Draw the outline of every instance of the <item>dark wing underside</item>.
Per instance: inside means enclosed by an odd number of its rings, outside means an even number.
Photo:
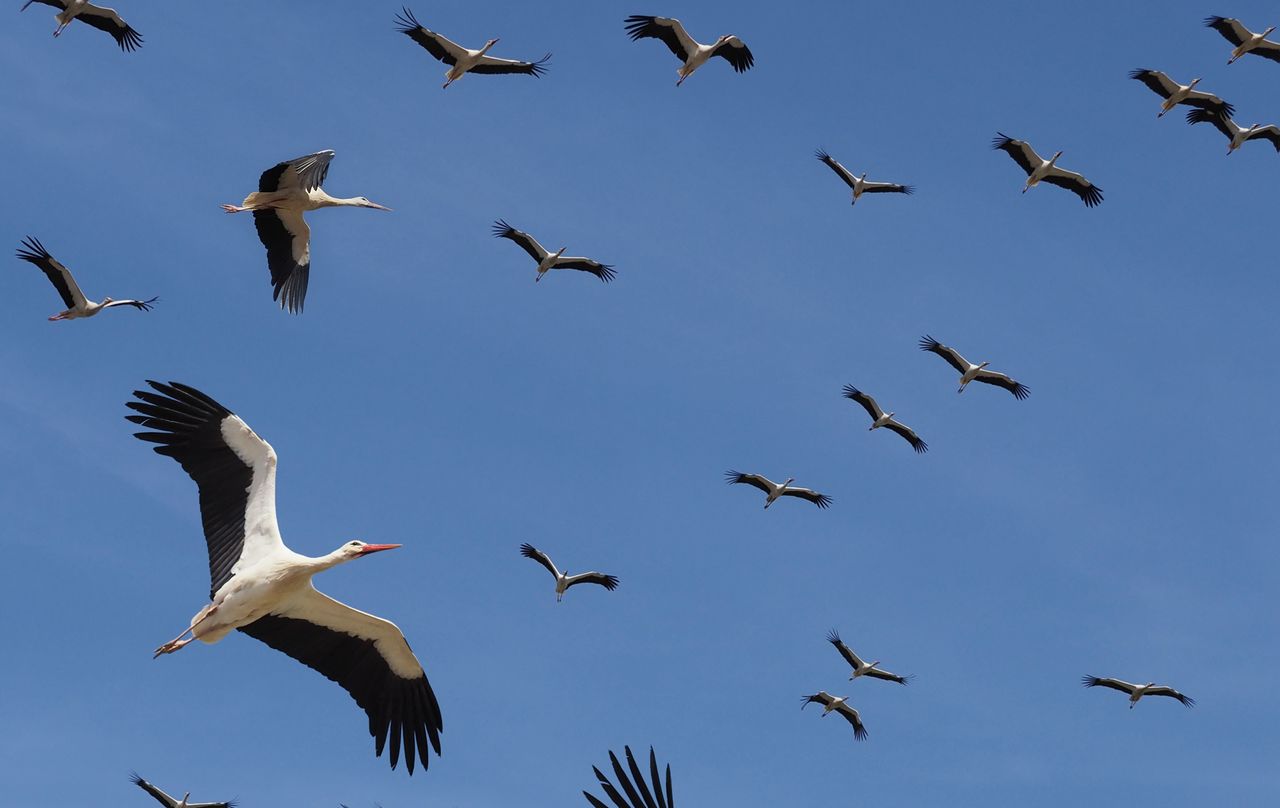
[[[735,72],[742,73],[751,68],[754,63],[754,58],[748,47],[740,40],[735,37],[729,39],[722,43],[712,51],[712,56],[718,56],[723,58],[731,64]]]
[[[645,776],[629,748],[625,746],[626,770],[611,750],[609,755],[615,777],[621,790],[615,787],[598,768],[592,767],[599,785],[612,802],[614,808],[674,808],[670,765],[665,768],[665,791],[654,751],[651,746],[649,766],[650,783],[646,783]],[[605,803],[584,790],[584,795],[593,808],[611,808]]]
[[[1033,157],[1027,144],[997,132],[997,137],[993,139],[993,149],[1005,151],[1029,176],[1039,165],[1039,161],[1033,162]]]
[[[17,251],[16,256],[35,265],[40,268],[52,284],[67,307],[73,309],[76,305],[76,301],[67,279],[69,275],[64,266],[59,262],[46,250],[38,239],[29,236],[23,239],[21,248]]]
[[[488,62],[483,61],[471,68],[468,72],[479,74],[520,74],[540,77],[547,71],[545,66],[549,61],[552,55],[548,53],[538,60],[534,62],[513,60],[507,60]]]
[[[435,35],[418,22],[411,11],[405,7],[397,17],[398,29],[426,50],[436,59],[451,66],[456,64],[456,58],[437,39]]]
[[[967,362],[953,349],[940,343],[940,342],[926,334],[919,342],[919,346],[922,350],[935,353],[943,358],[955,369],[962,374],[967,371]]]
[[[75,18],[88,25],[111,35],[123,51],[129,52],[134,51],[142,45],[142,37],[137,31],[114,15],[110,16],[97,14],[88,9]]]
[[[273,300],[279,301],[280,307],[294,314],[302,313],[309,280],[309,246],[304,250],[305,261],[298,261],[295,257],[294,235],[285,225],[279,210],[253,210],[255,226],[261,242],[266,249],[273,290]],[[301,214],[296,214],[297,221],[302,221]]]
[[[632,41],[637,41],[642,38],[653,38],[661,40],[677,58],[684,62],[689,59],[690,54],[672,26],[659,22],[659,18],[652,16],[630,15],[625,22],[627,32]],[[678,25],[678,21],[671,21]]]

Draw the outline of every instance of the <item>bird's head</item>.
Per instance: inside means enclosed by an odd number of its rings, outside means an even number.
[[[114,299],[110,297],[104,297],[101,304],[105,305],[114,302]]]
[[[1276,30],[1276,26],[1271,26],[1264,31],[1261,36],[1265,38],[1269,34]]]
[[[789,477],[784,481],[783,486],[788,485],[794,481],[796,479],[793,477]]]
[[[880,662],[881,661],[877,660],[872,662],[867,666],[869,669],[874,668],[880,664]]]
[[[1057,159],[1058,159],[1062,156],[1063,152],[1061,150],[1056,152],[1050,160],[1050,164],[1055,163]]]
[[[1201,80],[1200,76],[1193,79],[1188,86],[1191,87],[1195,87]]]
[[[500,41],[499,38],[494,38],[487,41],[483,48],[481,50],[481,54],[485,53]]]
[[[337,552],[342,562],[350,561],[363,556],[377,552],[399,548],[401,544],[372,544],[357,540],[353,540],[341,546]]]
[[[387,211],[392,211],[390,208],[371,201],[364,197],[357,197],[355,201],[356,206],[370,208]]]
[[[977,366],[980,369],[986,368],[990,363],[989,361],[985,361]]]

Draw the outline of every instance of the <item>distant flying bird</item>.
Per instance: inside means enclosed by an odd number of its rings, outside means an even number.
[[[1157,117],[1161,117],[1178,104],[1191,106],[1229,117],[1234,114],[1233,106],[1214,94],[1194,89],[1201,79],[1195,77],[1189,85],[1180,85],[1163,72],[1149,69],[1137,69],[1130,72],[1130,78],[1141,82],[1164,99]]]
[[[914,193],[914,186],[882,182],[870,182],[865,180],[866,172],[856,177],[841,164],[822,149],[818,149],[814,154],[818,159],[829,167],[852,189],[852,204],[856,204],[860,196],[865,193],[899,193],[907,195]]]
[[[308,283],[310,263],[309,239],[310,231],[302,213],[326,207],[347,206],[392,210],[363,197],[333,198],[320,187],[325,180],[334,151],[326,150],[277,164],[260,175],[258,191],[250,194],[239,206],[227,204],[221,207],[228,213],[252,211],[260,241],[266,249],[273,290],[273,300],[278,300],[281,308],[293,313],[302,313]]]
[[[154,297],[146,300],[104,298],[100,303],[88,300],[81,291],[69,270],[49,253],[36,238],[27,236],[15,256],[40,268],[53,285],[68,308],[62,312],[48,317],[49,321],[56,321],[91,317],[108,308],[119,306],[131,306],[144,311],[149,311],[158,298]]]
[[[500,41],[492,38],[479,50],[470,50],[455,43],[445,37],[422,26],[406,6],[396,18],[401,31],[425,49],[438,60],[452,67],[445,73],[446,79],[441,88],[445,88],[468,72],[480,74],[521,74],[539,77],[545,72],[550,53],[535,62],[520,61],[487,56],[488,50]]]
[[[1269,140],[1276,150],[1280,153],[1280,128],[1274,125],[1263,125],[1256,123],[1247,128],[1240,127],[1233,119],[1217,115],[1205,110],[1193,109],[1185,116],[1189,124],[1206,123],[1211,124],[1228,138],[1229,142],[1227,155],[1229,155],[1248,141],[1261,138]]]
[[[180,801],[176,799],[134,773],[131,777],[132,782],[152,796],[157,802],[170,808],[233,808],[237,804],[233,801],[210,803],[193,803],[189,801],[190,792],[186,793]]]
[[[123,51],[135,51],[143,42],[141,35],[123,21],[114,9],[97,6],[84,0],[27,0],[20,11],[24,11],[33,3],[39,3],[60,9],[59,13],[55,15],[58,25],[52,36],[58,37],[71,22],[77,19],[92,27],[111,34]]]
[[[604,282],[610,282],[616,275],[613,267],[585,257],[567,256],[562,255],[568,247],[562,247],[554,253],[548,251],[537,240],[527,233],[514,229],[506,221],[499,219],[494,224],[492,230],[495,237],[508,239],[516,243],[538,263],[535,282],[540,281],[545,273],[552,269],[568,269],[579,270],[591,273]]]
[[[839,713],[853,726],[855,739],[859,741],[866,740],[867,732],[860,717],[859,712],[847,703],[847,697],[835,697],[825,691],[821,691],[815,694],[803,697],[802,710],[810,703],[817,703],[824,706],[822,718],[834,711]]]
[[[874,398],[859,390],[851,385],[845,385],[843,389],[843,395],[857,403],[865,409],[871,417],[873,422],[869,430],[873,430],[881,427],[889,429],[907,440],[918,454],[928,451],[928,445],[910,428],[895,420],[893,412],[885,413],[879,406]]]
[[[1280,44],[1267,40],[1266,36],[1275,30],[1274,25],[1261,32],[1256,34],[1248,30],[1237,19],[1211,16],[1205,19],[1205,25],[1218,31],[1221,35],[1235,46],[1227,64],[1232,63],[1246,54],[1252,53],[1280,63]]]
[[[879,661],[867,663],[860,659],[841,639],[838,633],[833,628],[828,635],[827,640],[832,644],[851,667],[850,681],[862,676],[880,679],[906,685],[912,677],[908,676],[902,676],[878,669]]]
[[[609,757],[619,787],[615,787],[598,768],[592,767],[599,784],[616,808],[674,808],[671,773],[670,764],[665,768],[665,781],[661,778],[654,750],[650,747],[649,770],[650,779],[648,784],[628,745],[624,747],[628,770],[624,770],[616,755],[610,750]],[[593,808],[610,808],[603,801],[584,790],[583,794]]]
[[[571,575],[560,572],[548,555],[529,544],[525,543],[521,545],[520,551],[522,556],[532,559],[538,562],[550,572],[556,580],[556,585],[555,589],[558,602],[562,600],[565,591],[576,584],[585,583],[600,585],[610,592],[618,587],[619,579],[615,576],[593,571]]]
[[[313,587],[312,576],[341,564],[401,545],[351,541],[316,559],[295,553],[284,545],[275,515],[277,453],[241,419],[204,393],[183,384],[147,382],[157,392],[135,391],[127,406],[139,414],[126,417],[148,431],[134,433],[137,438],[157,445],[154,450],[177,461],[198,486],[202,521],[208,547],[212,602],[199,610],[184,633],[156,649],[155,656],[176,652],[195,639],[214,644],[235,628],[284,653],[342,686],[368,715],[368,726],[380,757],[390,734],[390,765],[395,769],[403,746],[409,774],[414,772],[415,757],[428,767],[428,745],[440,754],[441,711],[423,668],[395,624],[329,598]],[[255,680],[248,676],[242,687],[256,687]]]
[[[958,393],[962,393],[969,382],[975,381],[1004,388],[1014,395],[1016,399],[1023,400],[1029,396],[1030,389],[1004,374],[986,370],[989,361],[976,365],[969,362],[954,349],[940,343],[930,336],[926,335],[920,340],[919,345],[922,350],[935,353],[943,358],[954,368],[962,374]]]
[[[689,36],[679,20],[654,16],[632,15],[627,18],[625,27],[632,41],[637,41],[642,38],[655,38],[661,40],[683,64],[678,70],[677,87],[713,56],[720,56],[730,63],[736,72],[742,73],[754,66],[754,58],[747,46],[736,36],[724,35],[710,45],[699,44]]]
[[[1081,681],[1085,687],[1090,687],[1102,686],[1129,694],[1130,710],[1134,707],[1139,700],[1145,696],[1167,696],[1177,700],[1187,707],[1192,707],[1195,703],[1194,699],[1184,695],[1170,687],[1149,683],[1141,685],[1129,683],[1118,679],[1084,676]]]
[[[1058,151],[1048,161],[1041,158],[1027,142],[1014,139],[998,132],[993,141],[993,148],[1004,151],[1021,167],[1028,176],[1022,192],[1024,193],[1042,181],[1071,191],[1081,198],[1087,207],[1095,207],[1103,201],[1101,190],[1080,174],[1056,167],[1056,161],[1064,152]]]
[[[762,475],[741,473],[731,470],[726,473],[726,481],[731,484],[748,484],[766,493],[767,497],[764,506],[767,510],[780,496],[789,496],[801,498],[813,503],[822,509],[828,508],[832,501],[830,497],[806,488],[791,487],[790,483],[796,478],[789,478],[781,484],[775,483]]]

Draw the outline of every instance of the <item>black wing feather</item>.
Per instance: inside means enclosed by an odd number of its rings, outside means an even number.
[[[397,15],[397,22],[400,26],[399,30],[425,49],[436,59],[451,66],[456,64],[455,58],[433,38],[425,27],[418,22],[411,11],[407,7],[403,7],[401,14]]]
[[[630,15],[625,22],[625,27],[629,36],[632,41],[637,41],[642,38],[653,38],[661,40],[677,58],[683,62],[688,60],[690,54],[686,53],[681,42],[672,27],[659,24],[655,16],[637,15]]]
[[[534,77],[541,77],[546,71],[546,66],[552,55],[548,53],[535,62],[520,61],[515,64],[477,64],[467,72],[481,74],[519,74],[530,75]]]
[[[295,261],[293,255],[293,237],[275,210],[254,210],[253,215],[256,229],[262,244],[267,250],[267,257],[273,291],[273,300],[278,301],[282,309],[295,314],[302,313],[308,286],[310,260],[301,265]]]
[[[68,308],[75,307],[75,301],[63,275],[54,264],[55,260],[36,237],[26,236],[22,242],[22,247],[16,252],[16,257],[34,264],[40,268],[53,285]]]
[[[142,46],[143,37],[134,29],[122,21],[118,24],[109,17],[88,13],[81,13],[76,19],[92,27],[110,34],[116,41],[122,51],[131,52]]]

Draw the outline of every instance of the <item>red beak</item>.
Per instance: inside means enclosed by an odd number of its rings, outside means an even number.
[[[361,549],[361,556],[372,553],[399,548],[402,544],[368,544]]]

